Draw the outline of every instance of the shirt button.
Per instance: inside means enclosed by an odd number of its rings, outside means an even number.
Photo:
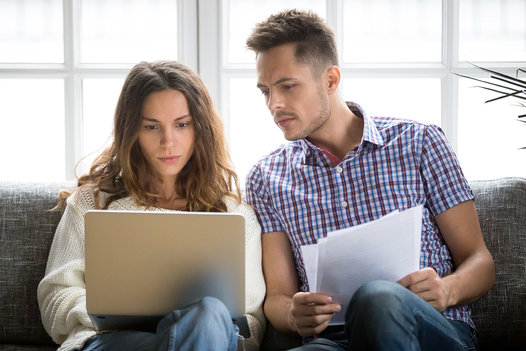
[[[348,204],[346,201],[343,201],[341,204],[342,207],[345,208],[349,205]]]
[[[343,170],[342,167],[338,166],[336,169],[336,170],[338,173],[342,173]]]

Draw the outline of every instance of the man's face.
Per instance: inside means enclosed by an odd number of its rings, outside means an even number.
[[[317,78],[313,77],[311,66],[307,64],[298,63],[295,58],[295,43],[275,47],[267,51],[259,53],[257,60],[258,87],[264,96],[268,107],[273,117],[274,121],[283,132],[286,140],[296,140],[312,136],[321,130],[330,115],[330,109],[328,95],[323,83],[323,74]]]

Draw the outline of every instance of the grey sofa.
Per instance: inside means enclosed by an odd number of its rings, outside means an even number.
[[[50,183],[0,183],[0,350],[55,350],[56,346],[42,328],[36,297],[37,286],[44,273],[49,249],[61,213],[48,211],[55,205],[57,192],[66,184]],[[484,297],[472,305],[473,317],[480,333],[479,338],[482,350],[526,350],[526,178],[503,178],[495,180],[471,182],[486,243],[495,260],[497,281],[493,289]],[[263,344],[263,350],[278,350],[297,345],[299,341],[297,337],[279,333],[269,326]]]

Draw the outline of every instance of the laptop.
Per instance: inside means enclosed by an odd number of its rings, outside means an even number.
[[[245,229],[244,218],[241,214],[224,213],[91,210],[85,214],[85,274],[87,311],[95,327],[99,330],[117,330],[122,329],[155,330],[157,322],[173,310],[184,308],[200,297],[209,296],[218,298],[225,304],[242,335],[246,337],[251,336],[245,314]]]

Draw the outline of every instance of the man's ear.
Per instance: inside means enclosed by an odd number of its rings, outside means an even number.
[[[326,84],[326,86],[328,90],[328,93],[331,94],[337,91],[340,81],[341,77],[341,73],[338,67],[336,66],[330,66],[327,70],[325,74],[326,80],[325,78]]]

